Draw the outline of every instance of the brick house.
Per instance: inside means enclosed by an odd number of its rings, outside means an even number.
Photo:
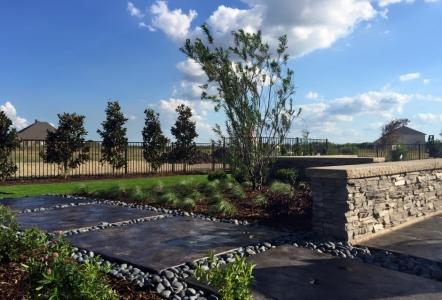
[[[47,122],[42,122],[35,119],[35,123],[32,124],[21,130],[17,132],[17,137],[22,140],[21,146],[39,145],[43,145],[47,134],[47,130],[54,132],[55,128]]]

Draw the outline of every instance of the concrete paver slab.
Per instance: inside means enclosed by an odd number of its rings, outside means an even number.
[[[305,299],[431,299],[442,299],[442,283],[434,280],[426,279],[358,262],[348,259],[335,257],[307,249],[290,246],[283,246],[249,257],[247,260],[257,264],[253,271],[257,284],[251,288],[254,299],[276,299],[280,300]],[[310,279],[315,279],[317,283],[312,284]]]
[[[437,215],[417,223],[390,232],[359,243],[364,246],[376,248],[394,252],[403,253],[419,257],[442,262],[442,215]]]
[[[235,249],[239,247],[252,245],[262,240],[269,240],[284,234],[276,231],[252,228],[244,226],[184,217],[173,217],[153,221],[89,232],[68,236],[72,244],[80,248],[84,248],[102,255],[143,267],[158,271],[190,261],[199,259],[208,256],[210,250],[221,253]]]
[[[26,209],[32,209],[44,207],[44,208],[48,208],[56,205],[60,205],[74,203],[85,203],[91,200],[79,199],[66,198],[64,197],[43,195],[45,196],[37,196],[21,198],[16,198],[0,199],[0,203],[10,208],[13,212],[17,212]]]
[[[64,231],[83,228],[97,225],[103,222],[111,223],[131,220],[134,219],[157,216],[162,214],[156,212],[145,210],[102,204],[90,204],[60,209],[36,212],[20,214],[17,215],[17,219],[20,229],[30,228],[36,226],[41,230],[53,231],[58,230]]]

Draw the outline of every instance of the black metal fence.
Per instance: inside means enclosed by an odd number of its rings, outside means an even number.
[[[442,144],[433,144],[431,145],[427,143],[392,145],[394,144],[382,145],[369,143],[359,144],[346,144],[342,145],[329,143],[327,154],[332,155],[356,155],[359,157],[384,157],[386,161],[412,160],[416,160],[433,158],[442,157]]]
[[[143,142],[129,142],[125,152],[125,157],[128,165],[118,170],[114,170],[108,163],[101,164],[100,160],[101,156],[101,141],[88,141],[90,148],[90,160],[76,168],[69,171],[68,177],[82,177],[112,175],[122,175],[126,174],[139,175],[152,173],[154,171],[149,164],[145,160],[143,156]],[[215,143],[196,143],[197,151],[194,158],[195,163],[191,165],[184,164],[176,160],[173,155],[174,143],[170,143],[165,150],[168,155],[167,161],[156,171],[160,173],[195,172],[204,173],[220,169],[229,170],[227,153],[232,147],[228,139]],[[17,165],[18,171],[9,179],[21,179],[48,178],[60,176],[62,173],[56,164],[51,164],[45,163],[39,154],[45,151],[46,147],[44,140],[22,140],[19,148],[13,151],[11,157],[11,161]],[[280,144],[278,139],[267,138],[263,137],[261,142],[265,145],[278,145],[277,149],[273,155],[314,155],[317,153],[326,153],[327,145],[327,140],[294,138],[287,138]]]

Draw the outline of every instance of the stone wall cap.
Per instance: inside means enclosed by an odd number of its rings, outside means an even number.
[[[314,178],[346,179],[351,179],[362,178],[405,173],[438,169],[442,169],[442,159],[426,159],[424,160],[403,161],[397,162],[388,162],[380,164],[379,163],[367,164],[349,165],[325,167],[316,167],[306,168],[305,173],[307,177]]]
[[[356,155],[322,155],[320,156],[314,155],[312,156],[276,156],[273,158],[278,159],[296,159],[315,158],[320,159],[329,158],[358,158],[358,156]]]

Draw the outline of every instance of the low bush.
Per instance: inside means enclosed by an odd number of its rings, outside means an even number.
[[[395,149],[391,151],[391,157],[393,161],[396,161],[407,160],[408,155],[409,151],[406,147],[405,145],[398,145]]]
[[[228,264],[224,267],[215,259],[214,252],[211,250],[209,257],[209,264],[214,267],[206,272],[200,264],[195,271],[194,276],[197,280],[202,280],[218,289],[218,292],[223,300],[235,300],[239,299],[244,300],[253,300],[252,296],[249,290],[250,285],[256,283],[252,272],[255,264],[246,262],[246,258],[235,255],[236,261]]]
[[[273,175],[273,179],[284,183],[293,185],[296,180],[297,180],[298,174],[297,170],[293,168],[283,168],[285,169],[280,169]]]
[[[261,206],[268,204],[268,202],[267,198],[263,195],[262,194],[260,195],[255,196],[257,197],[252,198],[252,205],[256,207]]]
[[[208,179],[209,181],[220,180],[227,180],[228,178],[227,174],[222,170],[217,170],[208,173]]]
[[[217,201],[209,207],[208,212],[211,213],[220,214],[228,217],[234,215],[236,212],[236,207],[225,199],[222,199]]]

